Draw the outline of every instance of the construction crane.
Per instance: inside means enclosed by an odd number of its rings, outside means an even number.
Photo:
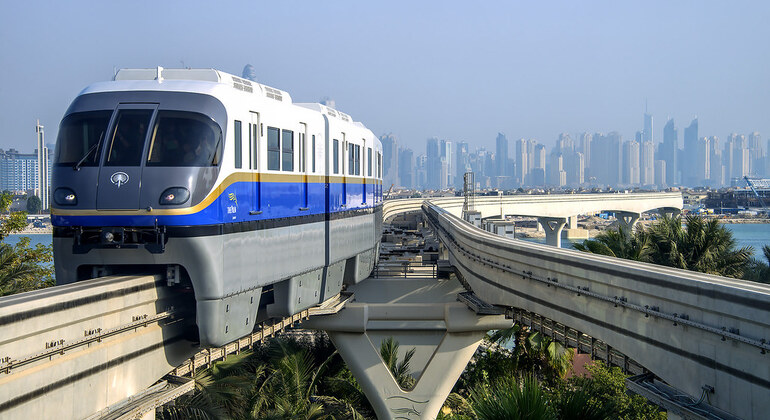
[[[767,207],[764,202],[763,198],[760,195],[755,188],[755,187],[751,180],[748,176],[744,176],[744,179],[749,187],[752,191],[759,201],[759,202],[762,207],[763,211],[767,212],[768,211]]]

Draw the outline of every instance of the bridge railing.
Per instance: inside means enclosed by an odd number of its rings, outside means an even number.
[[[504,238],[474,227],[434,203],[424,201],[423,209],[428,221],[448,251],[450,260],[478,296],[489,303],[518,308],[537,313],[602,340],[634,359],[674,386],[697,397],[705,384],[717,390],[711,401],[722,408],[746,418],[756,417],[752,410],[770,405],[760,394],[770,395],[770,342],[770,286],[766,285],[580,252]]]

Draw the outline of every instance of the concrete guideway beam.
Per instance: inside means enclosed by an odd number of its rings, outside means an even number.
[[[646,193],[631,193],[625,194],[613,193],[567,194],[531,195],[479,196],[475,197],[475,209],[484,217],[498,214],[537,217],[569,217],[579,214],[594,214],[609,210],[624,211],[641,213],[658,209],[663,212],[678,213],[683,206],[683,200],[680,192],[650,192]],[[386,221],[399,213],[418,211],[424,199],[402,199],[398,200],[385,200],[383,210],[383,216]],[[464,197],[435,197],[426,200],[461,218]]]
[[[477,296],[489,303],[530,311],[583,332],[604,342],[633,359],[671,385],[697,400],[708,390],[708,404],[742,418],[766,418],[770,408],[770,366],[768,362],[770,329],[770,286],[592,254],[588,254],[506,239],[474,228],[435,205],[424,205],[426,219],[448,251],[450,262],[462,275]]]
[[[414,279],[404,280],[370,278],[351,288],[357,300],[347,305],[345,309],[334,315],[314,317],[304,323],[304,327],[326,330],[345,361],[361,385],[379,419],[435,419],[446,398],[487,331],[510,327],[513,321],[501,315],[477,315],[464,304],[457,302],[457,294],[465,291],[457,280]],[[380,344],[390,336],[399,342],[399,361],[410,348],[416,350],[411,363],[417,381],[411,390],[402,390],[380,357]]]
[[[560,248],[561,246],[561,237],[562,231],[567,222],[567,218],[551,217],[538,217],[538,222],[544,229],[546,236],[546,244]]]

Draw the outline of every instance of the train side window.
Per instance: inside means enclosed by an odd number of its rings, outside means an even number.
[[[222,133],[220,128],[210,117],[197,113],[181,111],[159,110],[157,115],[148,150],[147,166],[196,167],[217,166],[221,157],[221,143]]]
[[[249,165],[249,169],[254,169],[253,166],[253,139],[254,141],[253,134],[253,124],[249,123],[248,125],[249,141],[249,160],[248,158]]]
[[[354,164],[355,158],[355,146],[349,143],[348,148],[348,175],[354,175],[355,173],[355,168]]]
[[[282,154],[282,171],[293,171],[293,166],[294,146],[293,139],[294,141],[293,131],[287,130],[283,130],[281,138],[282,142],[281,152]]]
[[[371,177],[372,175],[372,148],[368,148],[367,151],[367,176]]]
[[[299,168],[300,172],[305,172],[306,168],[306,156],[305,137],[305,133],[299,133],[300,140],[299,141]]]
[[[239,169],[242,168],[242,125],[241,121],[235,120],[234,123],[234,136],[235,164],[235,168]]]
[[[280,132],[278,128],[268,127],[267,140],[268,156],[268,170],[280,170],[281,151],[280,146]]]
[[[312,172],[315,173],[316,169],[316,142],[315,135],[312,135]]]
[[[333,173],[338,175],[339,171],[339,140],[335,139],[333,141]]]
[[[356,164],[356,175],[361,175],[361,146],[357,145],[356,146],[356,154],[355,158]]]
[[[259,168],[259,155],[258,150],[259,146],[258,137],[258,128],[257,124],[252,124],[252,129],[251,133],[252,141],[250,147],[254,151],[253,155],[253,159],[252,163],[253,169],[258,170]]]

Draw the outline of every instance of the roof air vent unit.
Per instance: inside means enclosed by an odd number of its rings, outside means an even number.
[[[264,86],[266,91],[266,97],[280,101],[284,100],[283,99],[282,96],[282,92],[276,89],[266,86]]]
[[[343,121],[350,122],[350,118],[349,115],[346,114],[338,111],[340,117]]]
[[[250,93],[253,93],[253,89],[252,84],[250,81],[233,76],[232,78],[233,80],[233,86],[235,89]]]
[[[333,117],[338,117],[338,115],[336,111],[330,108],[327,109],[327,114]]]

